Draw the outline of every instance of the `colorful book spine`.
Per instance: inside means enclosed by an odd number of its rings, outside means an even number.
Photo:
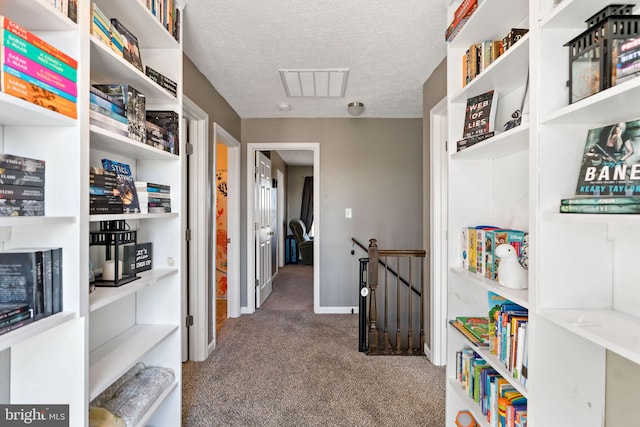
[[[560,213],[571,213],[594,214],[640,214],[640,203],[635,204],[610,204],[588,205],[560,205]]]
[[[110,103],[119,108],[119,110],[113,110],[119,113],[126,116],[125,104],[120,100],[112,96],[105,93],[99,89],[91,85],[90,89],[90,93],[109,102]],[[103,107],[107,108],[104,104]],[[100,102],[95,102],[98,103]]]
[[[44,187],[45,181],[45,177],[44,173],[29,172],[9,169],[4,168],[0,168],[0,184],[17,185],[24,185],[40,187]]]
[[[110,126],[121,130],[128,131],[128,123],[123,123],[117,120],[113,119],[94,110],[90,108],[90,119],[96,121],[104,123]]]
[[[78,66],[77,61],[66,54],[33,34],[4,16],[0,15],[0,27],[4,28],[35,46],[65,63],[76,70]]]
[[[90,110],[106,117],[122,124],[128,125],[128,120],[127,118],[101,106],[91,102],[90,105]]]
[[[39,48],[3,28],[0,33],[0,44],[8,47],[30,59],[35,61],[72,81],[77,81],[77,70]]]
[[[20,171],[35,172],[44,174],[46,164],[44,160],[30,158],[4,153],[0,153],[0,168]]]
[[[0,198],[4,199],[21,200],[44,200],[44,189],[41,187],[29,186],[0,184]]]
[[[4,92],[8,94],[25,100],[29,102],[59,113],[77,120],[77,113],[76,104],[50,91],[44,89],[11,75],[7,73],[3,73],[2,80],[2,87]]]
[[[640,204],[640,197],[577,197],[573,198],[561,199],[561,205],[619,205],[636,204]]]
[[[51,85],[77,98],[77,87],[76,83],[29,59],[7,47],[0,47],[0,53],[3,63],[28,75]]]
[[[100,108],[101,110],[108,111],[114,115],[120,116],[126,119],[126,113],[123,108],[111,103],[108,101],[90,92],[90,104]]]
[[[56,95],[75,103],[77,102],[77,98],[69,94],[38,79],[28,75],[24,73],[5,64],[6,65],[2,65],[2,73],[7,73],[19,79],[53,93]]]

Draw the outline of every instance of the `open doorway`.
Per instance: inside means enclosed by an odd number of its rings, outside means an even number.
[[[259,245],[261,234],[273,232],[261,222],[263,215],[261,209],[264,205],[260,197],[262,184],[256,184],[256,176],[254,168],[248,166],[247,182],[247,313],[253,313],[264,299],[264,295],[260,296],[260,282],[264,270],[260,266],[265,264],[265,259]],[[287,154],[307,152],[311,154],[312,162],[308,167],[313,177],[313,225],[314,243],[311,251],[313,258],[313,308],[316,313],[319,309],[319,267],[320,261],[319,246],[321,238],[320,227],[319,184],[320,180],[319,143],[250,143],[247,147],[247,165],[256,165],[256,157],[258,152],[275,152],[281,159],[288,158]],[[271,271],[272,275],[283,265],[282,261],[285,256],[282,242],[290,232],[289,227],[289,219],[291,215],[300,216],[289,212],[284,208],[286,212],[279,212],[274,216],[278,230],[273,234],[273,242],[277,247],[270,252],[275,256],[267,262],[277,265],[275,272]],[[272,183],[277,186],[268,190],[281,197],[289,192],[287,172],[282,175],[278,174],[278,167],[273,170]],[[282,208],[284,206],[281,200],[277,200],[273,206]],[[279,178],[284,178],[285,183],[279,182]],[[284,185],[285,189],[278,188]]]

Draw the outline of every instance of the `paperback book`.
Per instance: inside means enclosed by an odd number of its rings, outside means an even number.
[[[498,96],[498,91],[492,90],[467,99],[464,125],[463,138],[485,134],[494,131],[495,123],[495,116],[497,108]]]
[[[134,180],[129,165],[107,159],[102,159],[103,169],[116,173],[117,189],[116,191],[122,202],[124,213],[140,213],[140,209],[136,189]]]

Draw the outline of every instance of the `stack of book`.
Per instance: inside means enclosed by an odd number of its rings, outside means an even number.
[[[28,304],[22,304],[0,303],[0,335],[11,331],[27,324],[33,321],[33,311]]]
[[[150,122],[151,132],[147,133],[147,136],[151,135],[153,144],[155,146],[173,154],[179,154],[179,114],[173,111],[146,111],[146,120],[148,124]]]
[[[146,3],[147,7],[151,12],[178,42],[179,41],[180,31],[180,10],[175,7],[176,0],[138,0],[143,3]]]
[[[101,10],[95,3],[92,3],[92,18],[91,33],[112,49],[117,55],[125,59],[141,71],[144,71],[141,59],[137,37],[126,28],[121,22],[114,18],[110,19]]]
[[[0,216],[44,216],[45,212],[44,192],[45,178],[45,161],[8,154],[0,154]]]
[[[73,22],[77,22],[78,0],[48,0],[48,3],[66,16],[68,16]]]
[[[93,87],[98,90],[107,95],[119,104],[123,106],[126,114],[127,124],[127,137],[135,141],[146,143],[146,122],[145,117],[146,99],[145,95],[130,85],[126,84],[94,84]]]
[[[77,118],[77,61],[41,39],[4,16],[0,15],[0,58],[2,62],[0,70],[1,81],[0,86],[3,92],[72,118]]]
[[[0,252],[0,275],[3,291],[0,295],[0,304],[8,304],[27,305],[31,311],[33,320],[37,320],[62,311],[63,307],[62,276],[62,248],[58,247],[51,248],[18,248]]]
[[[92,86],[90,89],[90,123],[120,135],[128,137],[129,133],[128,120],[125,105],[118,99],[106,94],[96,87]]]
[[[141,211],[141,213],[171,213],[171,197],[170,186],[161,184],[140,181],[136,181],[135,184]]]
[[[509,229],[492,226],[482,225],[477,226],[463,227],[461,234],[461,244],[462,252],[461,254],[462,264],[461,268],[498,282],[498,268],[500,260],[495,254],[495,248],[501,244],[509,244],[515,249],[519,262],[524,268],[528,268],[528,232],[521,230]]]
[[[527,337],[528,319],[528,310],[493,292],[488,292],[489,311],[488,315],[489,323],[488,329],[489,339],[489,349],[492,354],[496,355],[503,365],[512,375],[514,379],[526,386],[527,381],[528,355]]]
[[[458,7],[454,13],[453,19],[447,29],[445,33],[445,40],[448,42],[452,41],[469,19],[478,7],[478,0],[463,0],[459,7]]]
[[[90,167],[90,203],[89,214],[123,214],[123,203],[119,195],[117,187],[117,176],[115,172],[110,171],[100,168]]]
[[[146,75],[163,88],[169,92],[174,96],[177,96],[177,86],[176,82],[175,82],[164,75],[155,70],[148,66],[145,67]]]
[[[449,321],[450,324],[461,333],[473,344],[479,347],[489,347],[489,342],[488,317],[469,317],[459,316]]]

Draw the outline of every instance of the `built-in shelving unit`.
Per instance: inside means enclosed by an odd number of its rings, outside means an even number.
[[[455,154],[455,146],[449,145],[448,267],[448,317],[486,315],[486,292],[495,292],[529,309],[527,334],[529,354],[529,374],[526,388],[507,372],[500,372],[528,399],[528,425],[532,427],[563,426],[597,427],[626,425],[638,415],[633,396],[640,373],[640,275],[635,267],[639,256],[640,222],[637,215],[559,214],[560,199],[574,196],[588,129],[640,118],[640,78],[632,79],[571,104],[566,83],[569,78],[568,47],[564,45],[587,28],[586,20],[609,4],[606,0],[537,0],[510,2],[484,0],[458,36],[448,44],[448,84],[449,144],[461,138],[465,99],[493,88],[500,93],[497,125],[506,122],[504,114],[513,110],[528,70],[530,74],[530,92],[526,107],[528,122]],[[460,240],[456,237],[463,226],[486,224],[524,229],[530,233],[528,290],[511,291],[461,268]],[[514,27],[530,28],[529,34],[466,86],[462,87],[460,58],[470,43],[494,38]],[[471,410],[480,426],[491,425],[455,378],[455,352],[462,348],[472,348],[497,370],[503,365],[484,349],[473,346],[461,333],[449,326],[448,343],[447,426],[452,426],[458,410]],[[460,2],[450,5],[451,14]],[[640,154],[640,142],[633,147]]]
[[[530,50],[534,44],[529,33],[524,36],[463,87],[462,82],[462,59],[470,45],[488,40],[501,40],[513,28],[529,28],[529,0],[506,2],[495,0],[478,1],[478,8],[455,38],[447,46],[448,150],[449,154],[448,177],[448,226],[447,319],[454,319],[458,316],[488,316],[488,294],[493,292],[532,311],[533,307],[530,289],[518,290],[506,288],[494,281],[462,268],[461,232],[464,227],[487,225],[529,231],[529,195],[530,141],[531,123],[529,119],[530,97],[526,99],[524,119],[520,125],[504,132],[503,125],[510,119],[511,113],[520,107],[526,92]],[[476,346],[450,325],[447,329],[447,397],[446,426],[454,426],[457,411],[470,410],[481,427],[491,426],[479,405],[458,382],[456,353],[464,349],[472,349],[528,400],[532,398],[528,390],[488,348]],[[499,92],[495,120],[496,135],[456,153],[456,141],[462,139],[467,99],[492,90]],[[451,16],[461,2],[453,2],[449,11]]]
[[[0,152],[46,160],[45,217],[0,217],[0,248],[29,247],[63,247],[63,311],[0,336],[0,403],[49,404],[69,404],[70,426],[87,426],[89,402],[138,362],[172,369],[176,379],[147,410],[138,425],[177,426],[181,421],[181,258],[181,182],[183,160],[178,156],[113,133],[89,124],[89,87],[95,83],[118,83],[132,85],[146,96],[146,109],[171,110],[182,116],[182,46],[146,7],[144,2],[124,0],[96,0],[96,4],[110,18],[116,18],[137,36],[143,63],[178,83],[177,97],[164,89],[90,33],[91,1],[81,0],[78,5],[78,24],[73,22],[45,0],[0,0],[0,15],[4,15],[78,61],[77,120],[0,92]],[[136,180],[171,185],[172,213],[159,214],[89,215],[89,166],[100,166],[103,157],[129,164]],[[103,287],[89,291],[89,258],[99,265],[101,248],[89,247],[89,232],[97,228],[100,221],[124,219],[138,234],[138,242],[151,242],[153,246],[153,269],[139,273],[140,278],[119,287]],[[184,4],[174,1],[181,10]]]

